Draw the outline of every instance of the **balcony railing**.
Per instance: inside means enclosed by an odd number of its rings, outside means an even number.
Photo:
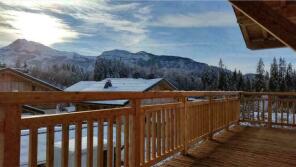
[[[151,166],[169,157],[178,152],[186,153],[191,145],[206,137],[210,137],[216,132],[238,122],[240,118],[240,92],[149,92],[145,93],[125,92],[114,92],[98,93],[94,92],[82,93],[58,92],[25,92],[21,93],[13,92],[0,93],[0,121],[1,125],[0,144],[0,159],[2,166],[35,166],[43,164],[47,166],[133,166]],[[117,100],[120,99],[129,99],[131,105],[127,107],[48,115],[41,115],[21,118],[21,106],[29,104],[43,104],[74,103],[86,101],[109,100]],[[152,98],[173,98],[176,102],[163,104],[141,105],[141,100]],[[241,114],[242,121],[246,121],[246,111]],[[24,143],[28,145],[28,150],[22,151]],[[188,101],[189,97],[199,97],[194,101]],[[247,98],[242,99],[244,105]],[[28,134],[27,138],[22,134]]]
[[[296,127],[296,93],[263,93],[245,92],[241,92],[241,109],[240,122],[244,122],[248,124],[255,125],[271,127]]]

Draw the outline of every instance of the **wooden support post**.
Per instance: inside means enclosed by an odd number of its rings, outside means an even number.
[[[270,94],[268,97],[268,128],[271,128],[272,126],[272,97]]]
[[[141,111],[141,100],[139,99],[136,99],[132,100],[132,106],[134,110],[133,116],[132,133],[130,146],[132,146],[133,147],[129,150],[133,151],[131,153],[132,158],[131,165],[131,166],[136,167],[137,167],[141,166],[140,161],[140,142],[141,136],[140,138],[141,131],[140,127]]]
[[[182,99],[183,107],[183,118],[182,122],[183,120],[184,129],[183,134],[184,132],[183,136],[184,134],[184,149],[182,153],[184,155],[188,154],[188,134],[189,136],[188,132],[189,134],[188,129],[189,131],[188,123],[187,104],[187,97],[183,97]]]
[[[0,105],[0,121],[1,125],[0,138],[0,166],[6,167],[15,167],[20,165],[20,128],[21,110],[20,106],[16,105]]]
[[[237,105],[235,105],[237,120],[237,121],[236,125],[240,125],[240,120],[241,106],[241,94],[238,96]]]
[[[231,122],[230,119],[231,113],[229,112],[231,112],[230,108],[231,106],[229,104],[229,100],[228,96],[224,96],[225,98],[225,108],[226,112],[225,110],[226,115],[226,119],[227,123],[226,130],[229,131],[229,128],[231,124],[229,123]]]
[[[209,96],[208,99],[209,103],[208,101],[209,107],[208,105],[209,119],[209,134],[208,139],[212,139],[213,137],[213,117],[212,102],[212,96]]]

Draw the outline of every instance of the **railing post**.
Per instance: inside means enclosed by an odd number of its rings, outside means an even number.
[[[182,99],[183,107],[183,118],[182,122],[183,120],[184,129],[183,134],[184,132],[183,141],[184,149],[182,153],[182,154],[186,155],[188,152],[188,132],[187,119],[188,121],[187,114],[187,97],[183,97]]]
[[[130,142],[131,150],[130,148],[131,154],[130,152],[131,158],[131,166],[135,167],[139,167],[141,165],[140,162],[140,139],[141,131],[140,127],[141,111],[141,100],[139,99],[136,99],[132,100],[132,106],[134,110],[132,122],[132,129],[131,144]]]
[[[236,125],[240,125],[240,120],[241,106],[241,95],[239,95],[237,101],[237,106],[236,104],[235,108],[237,111],[236,112],[237,120]]]
[[[271,128],[272,126],[272,96],[270,95],[268,95],[268,128]]]
[[[227,123],[226,130],[229,130],[231,120],[230,122],[230,120],[231,112],[230,114],[231,111],[229,105],[229,99],[227,95],[223,97],[225,97],[225,105],[226,115],[226,119]]]
[[[15,167],[20,165],[20,128],[21,110],[19,106],[17,105],[0,105],[0,136],[0,166],[7,167]]]
[[[208,138],[211,139],[213,138],[213,118],[212,103],[212,96],[209,96],[208,101],[209,101],[208,105],[209,104],[208,108],[209,114],[209,134]]]

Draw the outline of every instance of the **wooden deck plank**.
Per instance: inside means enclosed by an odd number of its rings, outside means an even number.
[[[208,140],[189,149],[188,155],[178,155],[159,166],[168,167],[176,167],[180,166],[184,167],[209,166],[209,167],[214,166],[266,166],[273,167],[284,166],[282,167],[296,166],[296,144],[295,140],[296,136],[296,130],[286,129],[274,129],[251,127],[236,126],[231,128],[230,131],[224,131],[221,133],[214,136],[213,140]]]

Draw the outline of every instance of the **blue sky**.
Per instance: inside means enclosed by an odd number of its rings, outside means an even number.
[[[227,67],[231,69],[241,69],[244,73],[255,72],[256,64],[259,58],[263,58],[267,69],[273,57],[285,57],[288,62],[296,63],[295,58],[295,53],[290,49],[274,49],[255,51],[251,51],[247,49],[238,26],[232,9],[230,5],[227,1],[126,1],[64,0],[0,0],[0,46],[4,46],[16,39],[23,38],[41,43],[60,50],[71,51],[77,52],[84,55],[97,56],[103,51],[115,49],[123,49],[135,52],[144,50],[155,54],[168,55],[173,55],[192,58],[197,61],[204,62],[213,65],[217,65],[220,58],[222,58]]]

